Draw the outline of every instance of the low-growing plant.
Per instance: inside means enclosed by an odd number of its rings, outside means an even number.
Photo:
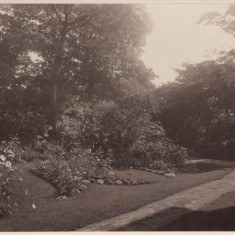
[[[80,193],[79,188],[80,185],[78,181],[73,177],[72,172],[68,165],[66,161],[64,160],[55,159],[51,158],[51,159],[44,161],[41,162],[40,165],[36,167],[33,171],[34,173],[49,182],[55,186],[58,190],[59,195],[75,195]]]
[[[66,151],[60,147],[57,148],[55,144],[52,149],[52,146],[43,153],[47,156],[47,160],[39,162],[41,163],[32,171],[37,175],[43,178],[53,184],[58,190],[59,195],[67,195],[71,196],[80,194],[86,187],[83,182],[83,180],[89,180],[98,178],[102,178],[109,169],[108,162],[97,158],[88,150],[80,149],[74,149],[71,151]]]
[[[59,195],[71,196],[75,196],[79,194],[83,191],[87,189],[87,184],[91,183],[112,184],[120,185],[125,184],[142,184],[147,182],[141,181],[137,181],[130,179],[123,178],[114,173],[109,161],[98,157],[93,154],[90,150],[86,150],[81,148],[77,148],[72,151],[65,152],[66,158],[57,158],[57,155],[51,156],[46,160],[39,163],[33,171],[35,174],[49,182],[57,188]]]
[[[14,137],[10,137],[12,138],[8,141],[2,141],[0,144],[0,154],[2,154],[6,159],[12,163],[16,163],[21,161],[22,160],[21,158],[23,151],[23,149],[21,148],[19,139],[15,136]]]
[[[13,169],[10,161],[8,161],[6,157],[4,155],[0,154],[0,217],[6,216],[6,215],[10,214],[12,209],[11,194],[11,173]]]

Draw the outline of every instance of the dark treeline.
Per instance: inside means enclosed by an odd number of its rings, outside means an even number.
[[[192,149],[201,154],[201,157],[222,158],[234,159],[235,149],[235,51],[233,49],[227,52],[221,52],[218,59],[210,61],[206,61],[196,64],[185,64],[182,69],[177,71],[178,75],[176,82],[166,85],[158,89],[156,93],[161,100],[162,121],[170,137],[174,139],[177,143]],[[227,10],[224,14],[214,13],[209,13],[201,17],[198,23],[214,24],[221,28],[226,32],[235,35],[235,30],[234,26],[235,20],[235,9],[234,4],[229,6]]]

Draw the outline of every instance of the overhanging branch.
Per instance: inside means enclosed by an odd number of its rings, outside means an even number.
[[[56,5],[52,5],[52,8],[56,15],[59,21],[62,25],[65,23],[62,19],[60,15],[57,10]]]

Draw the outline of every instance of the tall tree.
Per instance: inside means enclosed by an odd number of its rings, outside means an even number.
[[[50,111],[51,109],[50,121],[53,135],[56,137],[59,105],[61,97],[65,92],[65,88],[75,87],[84,75],[84,66],[89,73],[88,79],[89,89],[91,91],[97,73],[102,72],[113,77],[118,68],[119,64],[123,63],[123,59],[139,57],[146,35],[149,31],[149,20],[142,5],[88,5],[84,4],[78,5],[2,5],[0,18],[1,24],[1,43],[11,38],[18,47],[19,51],[15,57],[19,66],[21,65],[20,58],[29,52],[41,57],[41,60],[33,64],[32,67],[38,66],[38,73],[43,77],[47,84],[48,93],[50,96]]]
[[[157,96],[162,99],[162,120],[169,135],[176,141],[188,147],[194,148],[200,152],[205,153],[214,157],[233,156],[234,152],[233,146],[235,139],[235,116],[234,107],[235,87],[230,85],[234,83],[234,78],[235,66],[234,62],[230,62],[220,60],[216,61],[207,61],[192,65],[185,65],[184,69],[178,71],[179,75],[177,81],[159,88]]]

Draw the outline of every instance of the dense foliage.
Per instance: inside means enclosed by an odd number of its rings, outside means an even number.
[[[129,184],[127,185],[138,184],[143,184],[148,183],[142,180],[138,181],[133,180],[131,177],[125,178],[121,177],[114,173],[113,169],[110,166],[110,164],[108,160],[98,158],[97,155],[92,154],[91,151],[77,148],[69,153],[65,151],[66,157],[55,158],[55,149],[58,150],[58,146],[54,146],[54,150],[50,149],[42,153],[51,155],[46,160],[39,163],[33,171],[37,175],[41,177],[47,181],[53,184],[58,190],[58,195],[63,196],[74,196],[78,195],[82,192],[88,188],[91,183],[103,184],[118,185]],[[60,149],[59,153],[64,152]]]
[[[206,157],[210,156],[214,158],[234,157],[235,132],[235,82],[234,78],[235,66],[234,61],[221,59],[217,61],[207,61],[193,65],[186,65],[184,69],[180,70],[177,82],[165,86],[159,89],[159,93],[162,97],[162,119],[169,135],[177,142],[188,147],[192,148],[201,153]]]
[[[11,213],[12,208],[13,204],[11,200],[11,174],[13,170],[12,164],[10,160],[14,158],[14,154],[15,154],[11,148],[12,147],[5,142],[1,142],[0,145],[0,217],[2,217],[6,215]]]
[[[90,98],[95,94],[94,90],[98,85],[104,91],[109,85],[109,81],[116,79],[116,74],[125,73],[125,66],[133,64],[133,60],[139,57],[144,42],[145,36],[149,31],[149,21],[142,5],[85,5],[39,5],[1,5],[1,33],[0,40],[3,82],[2,93],[5,110],[2,126],[6,128],[15,124],[10,130],[23,135],[28,140],[37,133],[43,134],[45,125],[50,125],[52,129],[50,134],[57,135],[57,124],[60,114],[60,107],[70,94],[82,95]],[[7,117],[11,115],[13,123],[9,122]],[[81,90],[87,90],[83,95]],[[10,131],[5,131],[6,136]]]
[[[182,69],[178,71],[178,77],[176,82],[168,84],[158,89],[157,95],[161,101],[161,119],[168,134],[176,142],[180,144],[191,148],[202,154],[202,156],[216,158],[227,158],[234,159],[235,149],[235,81],[234,77],[235,71],[235,57],[234,48],[228,52],[222,52],[217,60],[210,61],[206,61],[196,64],[185,64]],[[226,32],[235,35],[235,30],[234,26],[235,20],[235,4],[230,5],[225,13],[221,14],[217,12],[209,13],[202,16],[199,22],[207,24],[214,24],[220,27]]]
[[[68,149],[73,148],[79,143],[84,149],[89,149],[98,156],[103,159],[109,160],[111,165],[117,167],[133,167],[137,168],[142,167],[158,168],[156,162],[164,162],[168,168],[183,166],[187,156],[186,149],[176,145],[168,138],[160,122],[153,121],[152,115],[143,108],[137,108],[137,106],[132,106],[123,107],[120,103],[112,101],[101,101],[95,104],[86,103],[81,104],[74,101],[74,106],[65,112],[60,125],[62,137]],[[155,167],[152,166],[155,161]],[[126,99],[124,102],[128,102]]]
[[[0,140],[5,141],[14,155],[10,160],[15,162],[36,160],[40,161],[33,172],[55,185],[61,195],[76,195],[87,188],[86,183],[92,180],[112,184],[136,184],[145,182],[133,182],[129,179],[121,179],[114,174],[109,174],[110,167],[125,167],[142,168],[166,171],[183,166],[187,156],[187,150],[172,142],[167,136],[158,117],[155,107],[155,88],[151,81],[155,76],[151,69],[147,69],[140,59],[146,36],[151,31],[151,23],[143,5],[83,4],[79,5],[65,4],[59,5],[42,4],[38,5],[26,4],[0,5],[0,105],[1,109],[0,118]],[[8,181],[8,170],[0,180],[5,186]],[[9,187],[2,188],[7,196]],[[15,135],[19,139],[10,139]],[[1,163],[1,167],[5,168],[5,163]]]

